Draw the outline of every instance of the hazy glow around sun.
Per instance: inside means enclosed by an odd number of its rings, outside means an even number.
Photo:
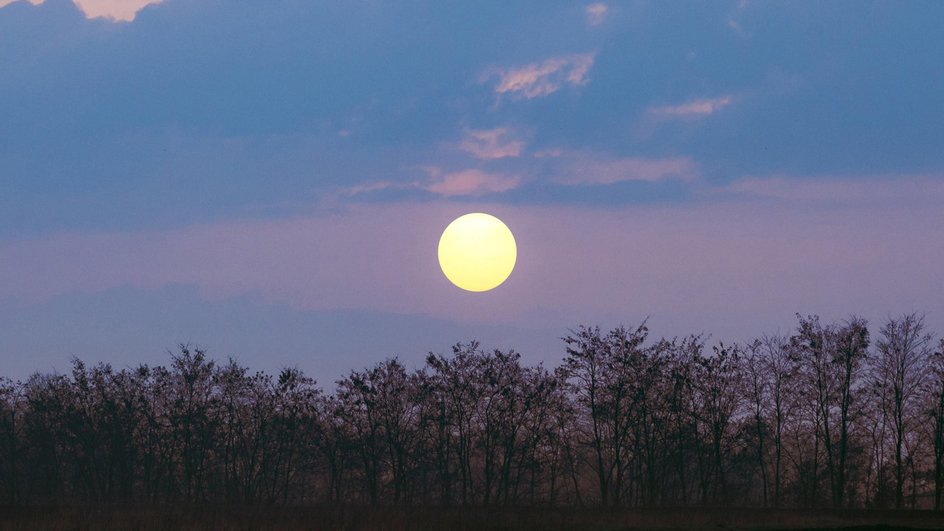
[[[483,213],[470,213],[456,219],[446,227],[440,239],[438,250],[439,263],[445,275],[453,284],[467,291],[480,292],[491,290],[503,283],[511,273],[516,263],[517,251],[515,239],[509,228],[499,218]]]

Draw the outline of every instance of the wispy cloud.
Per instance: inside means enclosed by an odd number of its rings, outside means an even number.
[[[376,181],[352,186],[342,190],[342,194],[346,196],[353,196],[386,190],[389,189],[396,189],[411,188],[415,187],[413,183],[399,183],[392,181]]]
[[[95,18],[100,17],[118,21],[130,21],[134,19],[139,11],[149,4],[154,4],[159,3],[163,0],[75,0],[75,2],[82,10],[88,18]]]
[[[649,111],[655,114],[670,117],[700,117],[710,115],[726,107],[731,104],[733,100],[729,95],[712,99],[699,99],[686,102],[678,105],[662,106],[653,107]]]
[[[594,53],[553,57],[539,63],[532,63],[524,66],[492,70],[486,73],[484,79],[498,78],[498,83],[494,90],[498,95],[507,94],[530,99],[552,94],[565,85],[578,86],[588,83],[588,73],[594,62]]]
[[[608,6],[603,3],[593,3],[585,6],[585,12],[588,24],[592,26],[600,25],[604,20],[608,11]]]
[[[479,159],[495,159],[519,156],[525,147],[524,141],[515,139],[509,129],[504,127],[487,130],[466,130],[465,135],[458,147]]]
[[[470,169],[457,172],[449,173],[422,187],[425,190],[445,197],[462,196],[476,196],[494,193],[506,192],[518,187],[521,181],[518,176],[486,172],[476,169]]]
[[[132,21],[141,9],[150,4],[160,3],[163,0],[72,0],[83,12],[87,18],[103,18],[115,21]],[[0,0],[0,7],[13,3],[18,0]],[[29,0],[32,4],[37,5],[44,3],[44,0]]]
[[[698,165],[689,157],[657,158],[635,157],[615,158],[607,154],[557,149],[549,149],[536,152],[533,157],[546,159],[551,180],[559,185],[570,186],[599,186],[632,181],[653,183],[667,181],[693,181],[699,177]],[[477,197],[504,193],[520,187],[527,182],[520,174],[489,171],[473,168],[456,171],[445,171],[438,167],[425,167],[428,178],[423,180],[403,181],[384,180],[360,184],[343,189],[339,194],[349,197],[389,190],[422,190],[445,198],[456,197]]]
[[[398,182],[386,180],[361,184],[346,188],[340,191],[341,195],[349,197],[387,190],[420,190],[435,194],[446,198],[464,196],[481,196],[506,192],[519,187],[522,182],[520,176],[492,172],[488,172],[477,169],[468,169],[452,172],[443,172],[438,168],[426,168],[430,179],[405,182]]]
[[[568,185],[605,185],[628,181],[656,182],[675,179],[688,181],[697,178],[698,172],[695,164],[689,157],[669,158],[662,159],[631,157],[612,159],[593,154],[580,153],[562,155],[563,159],[561,174],[555,179],[558,183]]]
[[[0,8],[1,8],[13,3],[22,1],[23,2],[28,2],[33,4],[38,5],[44,2],[44,0],[0,0]]]

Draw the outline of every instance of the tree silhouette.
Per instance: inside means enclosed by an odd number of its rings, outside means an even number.
[[[888,318],[872,343],[867,321],[855,315],[839,323],[822,323],[817,316],[800,317],[791,336],[764,336],[741,344],[709,343],[701,336],[652,340],[646,324],[609,330],[581,325],[563,339],[563,363],[552,369],[524,364],[517,351],[485,350],[476,341],[456,344],[449,354],[431,354],[414,370],[394,358],[348,373],[328,393],[298,369],[288,368],[275,375],[255,373],[232,359],[219,364],[200,349],[181,344],[167,365],[117,369],[105,364],[90,366],[75,358],[69,374],[35,374],[24,381],[0,380],[0,496],[8,504],[135,503],[316,504],[326,502],[405,505],[523,505],[859,507],[941,508],[944,485],[944,340],[934,343],[919,314]]]

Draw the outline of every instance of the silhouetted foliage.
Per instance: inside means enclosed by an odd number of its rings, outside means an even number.
[[[344,504],[451,505],[759,506],[940,508],[944,491],[944,340],[935,343],[918,314],[889,318],[873,341],[865,320],[854,316],[840,323],[822,324],[817,316],[801,317],[792,336],[766,336],[744,344],[709,344],[702,336],[652,340],[646,325],[605,330],[580,326],[563,339],[564,359],[557,369],[523,365],[516,351],[483,350],[477,342],[456,345],[449,355],[429,354],[423,366],[413,371],[394,358],[348,374],[327,394],[297,369],[286,369],[276,376],[253,372],[232,360],[218,364],[203,351],[183,344],[167,366],[115,369],[74,360],[71,374],[36,374],[21,383],[0,378],[0,501],[9,504],[109,503]]]

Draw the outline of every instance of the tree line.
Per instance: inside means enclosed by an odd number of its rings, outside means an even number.
[[[743,344],[715,343],[702,336],[654,340],[645,324],[608,330],[582,326],[563,337],[564,358],[557,368],[524,365],[515,351],[485,350],[476,342],[455,345],[449,355],[429,354],[421,368],[411,371],[395,358],[347,374],[327,393],[296,368],[273,375],[252,371],[232,360],[217,364],[201,350],[184,345],[172,355],[171,365],[120,369],[74,360],[71,374],[34,374],[25,381],[0,380],[0,503],[183,503],[489,505],[720,506],[941,508],[944,485],[944,339],[935,341],[918,314],[888,318],[874,335],[860,316],[829,324],[800,314],[790,335],[767,335]]]

